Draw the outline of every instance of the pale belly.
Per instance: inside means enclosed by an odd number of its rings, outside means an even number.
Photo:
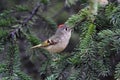
[[[46,49],[51,53],[58,53],[64,50],[66,47],[68,43],[60,43],[53,45],[43,48]]]
[[[59,42],[57,44],[48,46],[43,48],[47,50],[51,53],[58,53],[64,50],[67,46],[69,42],[70,36],[69,37],[65,35],[63,36],[65,37],[60,38]]]

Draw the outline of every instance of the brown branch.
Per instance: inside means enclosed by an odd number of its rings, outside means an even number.
[[[10,38],[14,38],[15,34],[24,26],[28,23],[37,12],[39,8],[41,5],[42,4],[38,3],[37,4],[33,10],[32,9],[31,15],[24,20],[21,24],[22,25],[18,25],[20,26],[18,27],[12,31],[10,32],[9,37]]]
[[[23,27],[25,25],[27,25],[25,24],[29,22],[29,20],[31,20],[33,16],[37,13],[38,10],[41,5],[40,3],[37,3],[37,6],[32,10],[31,15],[22,22]]]

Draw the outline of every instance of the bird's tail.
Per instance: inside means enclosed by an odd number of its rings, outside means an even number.
[[[42,46],[43,45],[39,44],[38,45],[31,47],[31,49],[38,48]]]

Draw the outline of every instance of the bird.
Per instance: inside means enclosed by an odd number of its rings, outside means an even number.
[[[67,46],[71,37],[72,27],[71,29],[68,25],[64,24],[60,24],[62,25],[59,25],[57,30],[56,30],[55,34],[46,40],[44,41],[40,44],[36,45],[30,48],[33,49],[38,48],[42,48],[46,50],[51,53],[59,53],[63,51]]]

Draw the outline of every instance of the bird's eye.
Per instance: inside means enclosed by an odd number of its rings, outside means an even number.
[[[66,31],[69,29],[67,28],[63,29]]]

